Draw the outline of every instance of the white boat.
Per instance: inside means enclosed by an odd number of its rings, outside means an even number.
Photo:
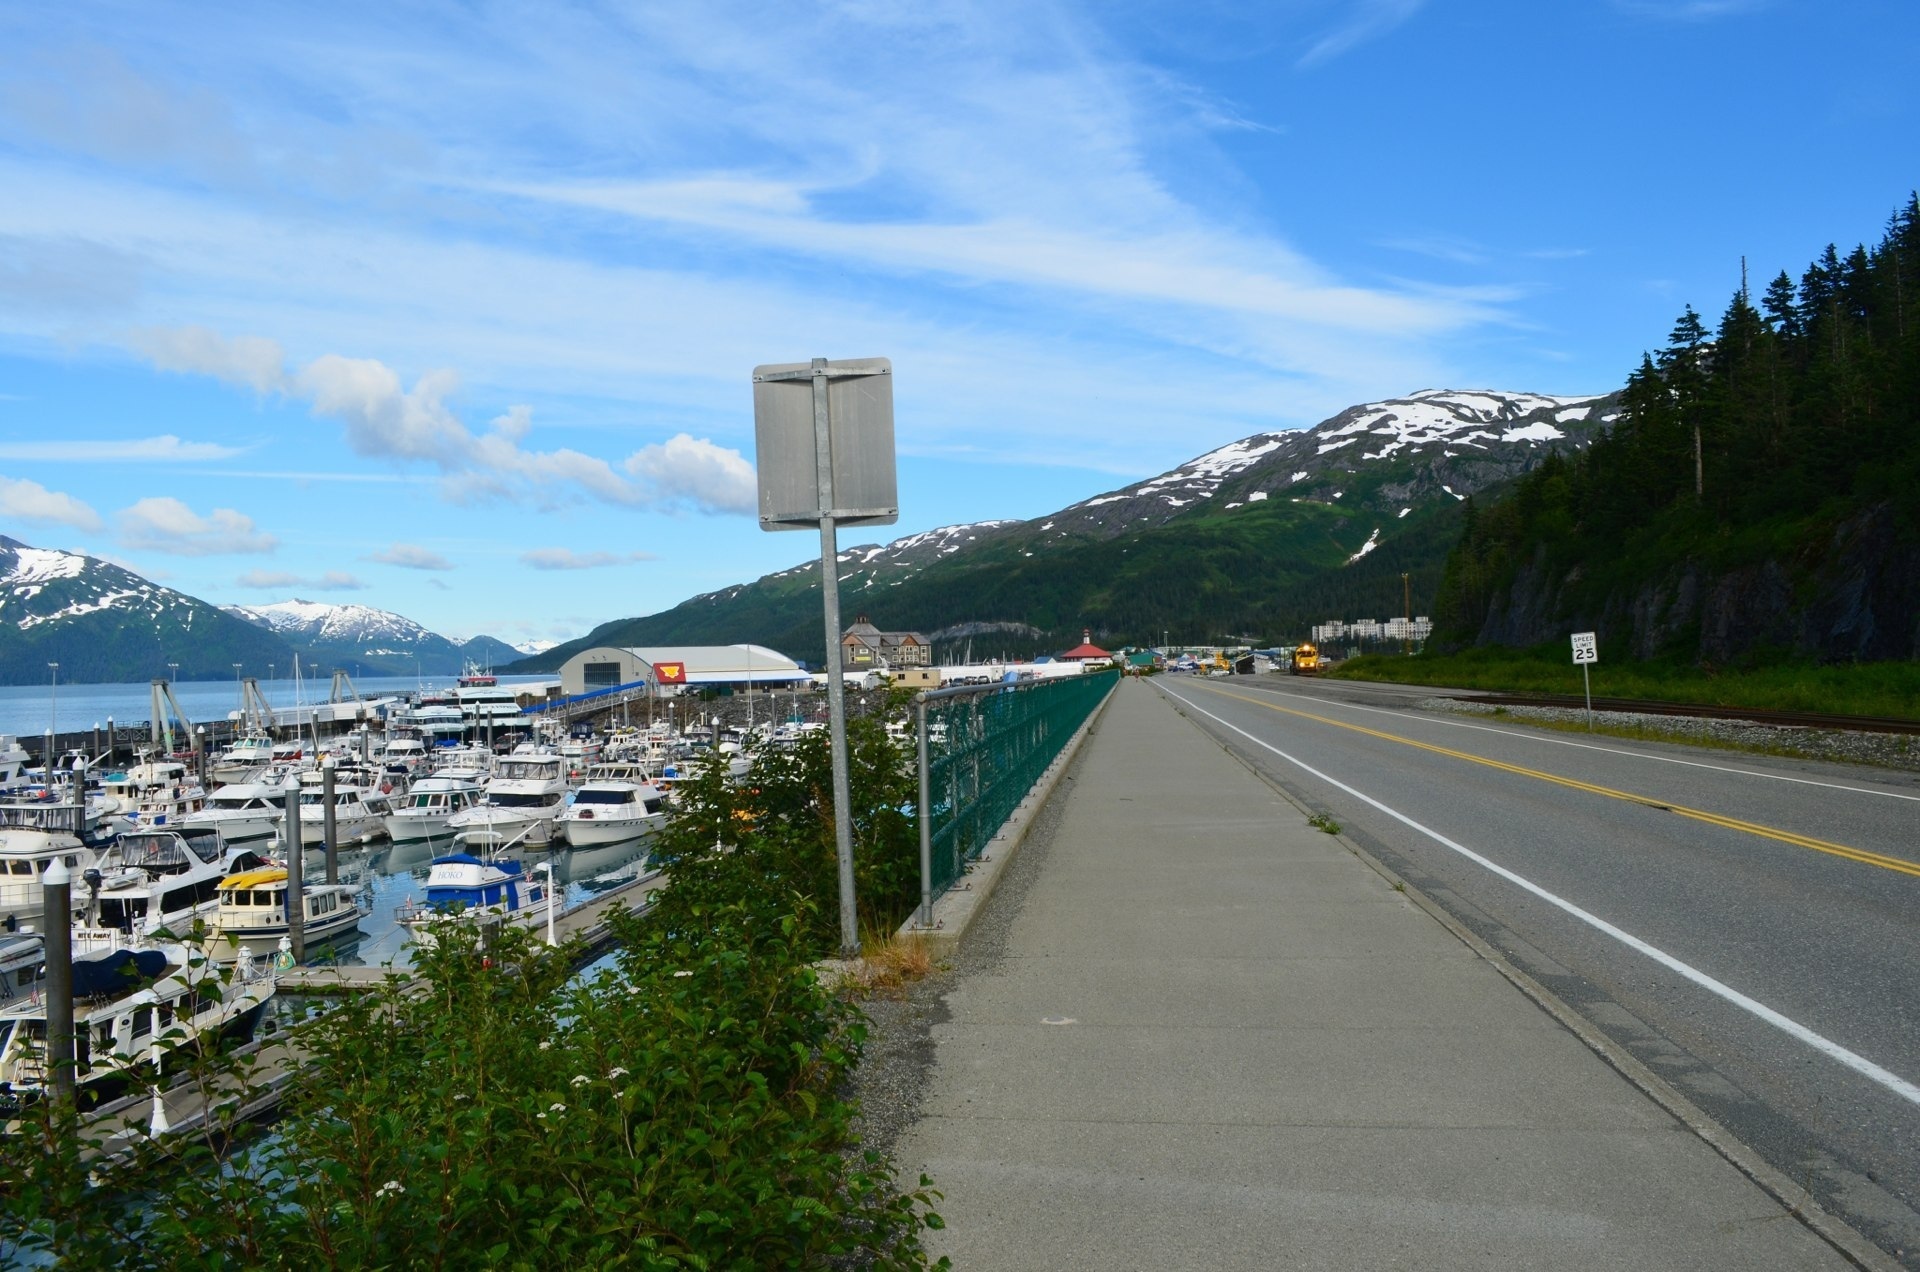
[[[589,779],[574,792],[571,801],[559,817],[559,825],[569,844],[580,848],[651,839],[669,820],[664,805],[665,794],[653,784],[610,775],[600,776],[603,771],[634,766],[610,764],[596,767]]]
[[[237,739],[210,762],[209,775],[217,783],[237,783],[249,780],[274,760],[274,743],[271,737],[261,734],[249,734]]]
[[[253,957],[277,952],[280,939],[290,935],[288,920],[288,872],[284,867],[270,866],[230,875],[219,883],[217,907],[208,921],[206,951],[214,960],[224,963],[239,960],[243,953]],[[323,942],[337,940],[357,932],[362,915],[355,884],[302,884],[302,938],[309,948]]]
[[[454,815],[476,805],[484,798],[485,789],[481,774],[475,770],[441,770],[416,780],[405,796],[394,801],[392,811],[382,820],[388,837],[397,844],[443,838],[450,835],[449,822]]]
[[[201,808],[181,815],[172,825],[185,830],[216,830],[228,844],[237,845],[278,837],[283,818],[286,774],[281,779],[229,783],[212,790]]]
[[[16,999],[39,991],[45,979],[45,950],[43,938],[39,933],[22,932],[0,937],[0,1004],[9,1003]]]
[[[82,1107],[91,1107],[151,1081],[155,1057],[165,1067],[167,1053],[222,1034],[250,1036],[277,987],[268,967],[246,967],[229,978],[187,946],[171,944],[148,949],[103,949],[75,953],[72,960],[76,1092]],[[38,997],[0,1009],[0,1117],[45,1096],[48,1086],[46,1002]]]
[[[401,907],[395,918],[409,929],[416,943],[432,945],[435,927],[448,923],[512,923],[529,926],[546,921],[549,880],[526,875],[519,861],[509,859],[485,860],[464,852],[436,857],[430,866],[425,903]]]
[[[391,811],[391,805],[376,775],[363,769],[342,765],[335,769],[333,804],[336,847],[362,843],[385,832],[384,820]],[[300,775],[301,788],[299,813],[301,842],[304,847],[324,846],[326,839],[326,811],[325,776],[321,770],[307,770]]]
[[[554,824],[563,807],[567,791],[560,755],[549,749],[526,744],[496,762],[483,802],[452,816],[447,824],[462,847],[496,852],[507,847],[544,848],[550,846]]]
[[[164,825],[204,806],[206,792],[183,763],[169,759],[149,757],[123,771],[109,774],[103,780],[104,795],[115,805],[117,826],[123,828]]]
[[[271,863],[252,849],[225,845],[216,831],[187,835],[166,827],[124,833],[103,851],[96,865],[82,871],[73,882],[72,899],[80,920],[72,929],[75,948],[142,944],[164,933],[183,936],[196,922],[212,918],[222,880],[238,872],[266,867]]]
[[[29,753],[20,745],[15,735],[0,734],[0,793],[10,793],[26,784],[25,768],[30,759]]]
[[[419,773],[425,771],[430,757],[426,744],[417,737],[391,738],[382,748],[375,760],[377,766],[395,785],[403,785],[409,782]]]
[[[0,802],[0,920],[9,919],[17,923],[38,921],[43,911],[43,874],[56,859],[64,862],[75,877],[96,864],[100,851],[111,839],[94,831],[99,811],[77,807],[49,796],[39,799],[22,799]]]

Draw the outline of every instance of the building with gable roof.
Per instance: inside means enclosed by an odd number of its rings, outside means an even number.
[[[885,632],[877,628],[865,614],[860,614],[854,624],[847,628],[841,640],[843,665],[848,671],[930,666],[932,661],[932,645],[925,635],[915,632]]]

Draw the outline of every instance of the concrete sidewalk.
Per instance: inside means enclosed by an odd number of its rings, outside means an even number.
[[[932,1175],[948,1227],[929,1236],[958,1268],[1727,1268],[1838,1268],[1852,1265],[1518,990],[1459,939],[1180,716],[1153,686],[1122,683],[1012,877],[990,903],[1002,930],[968,937],[934,1037],[936,1059],[921,1117],[895,1147],[902,1176]]]

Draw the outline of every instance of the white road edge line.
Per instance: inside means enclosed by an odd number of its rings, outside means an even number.
[[[1912,1104],[1920,1106],[1920,1087],[1804,1026],[1671,955],[1388,806],[1358,790],[1318,770],[1168,689],[1167,695],[1319,779],[1351,795],[1401,823],[1647,957],[1719,997],[1851,1069]]]
[[[1461,721],[1444,719],[1429,714],[1369,706],[1306,694],[1298,694],[1302,698],[1323,705],[1392,716],[1410,720],[1491,733],[1520,740],[1554,744],[1644,760],[1698,768],[1768,780],[1807,785],[1858,794],[1920,802],[1920,795],[1855,787],[1842,784],[1749,770],[1640,752]]]

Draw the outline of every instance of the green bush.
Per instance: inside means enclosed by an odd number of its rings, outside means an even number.
[[[807,906],[789,900],[787,915],[767,923],[768,906],[693,905],[676,924],[621,913],[613,920],[623,945],[608,965],[575,977],[568,949],[550,950],[523,931],[451,932],[420,960],[421,985],[409,991],[397,978],[304,1029],[311,1060],[273,1133],[219,1159],[231,1126],[153,1142],[137,1136],[127,1157],[91,1160],[70,1119],[42,1105],[0,1152],[0,1261],[56,1253],[60,1266],[82,1268],[540,1268],[925,1267],[920,1232],[939,1223],[926,1182],[902,1192],[878,1157],[851,1150],[852,1106],[838,1094],[865,1037],[858,1011],[821,987],[806,960]],[[246,1077],[230,1058],[212,1069]]]

